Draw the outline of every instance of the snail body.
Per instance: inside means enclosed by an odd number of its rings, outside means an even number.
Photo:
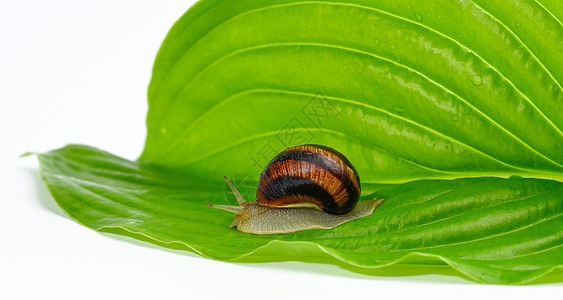
[[[275,234],[288,233],[310,229],[330,229],[342,224],[371,214],[385,200],[379,199],[359,202],[360,192],[360,181],[357,172],[347,158],[337,151],[328,147],[317,145],[303,145],[286,149],[276,156],[266,167],[260,177],[256,198],[256,202],[245,201],[233,185],[224,177],[237,199],[239,206],[212,205],[207,206],[226,210],[235,213],[235,219],[229,227],[237,226],[237,230],[248,233],[261,234]]]

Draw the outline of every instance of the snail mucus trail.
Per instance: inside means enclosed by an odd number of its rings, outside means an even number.
[[[286,149],[277,155],[266,167],[259,179],[256,202],[245,201],[241,195],[226,177],[224,178],[236,197],[239,206],[214,205],[210,204],[206,206],[224,210],[235,213],[234,221],[229,227],[237,226],[238,231],[257,234],[280,234],[312,229],[330,229],[347,222],[372,214],[375,209],[383,203],[385,199],[377,199],[359,202],[360,192],[360,182],[359,177],[355,169],[346,157],[334,149],[319,145],[303,145]]]

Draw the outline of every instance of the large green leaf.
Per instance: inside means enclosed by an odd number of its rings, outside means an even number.
[[[395,264],[433,266],[448,265],[478,282],[517,283],[528,282],[563,266],[563,183],[548,180],[511,177],[507,179],[493,178],[479,178],[448,180],[425,180],[390,186],[374,186],[375,196],[387,198],[386,203],[369,216],[329,230],[312,230],[283,235],[262,236],[242,233],[226,226],[234,219],[231,213],[206,208],[208,202],[226,204],[236,202],[232,194],[223,192],[225,187],[217,182],[194,181],[191,177],[125,160],[94,148],[82,146],[69,146],[39,156],[42,168],[42,175],[60,206],[77,221],[96,230],[142,235],[164,244],[178,245],[209,258],[231,261],[249,262],[295,260],[336,263],[360,272]]]
[[[60,206],[79,222],[91,228],[145,237],[164,244],[178,244],[213,259],[244,261],[302,260],[337,263],[359,272],[399,264],[431,267],[447,265],[480,282],[509,283],[529,282],[562,266],[563,218],[563,30],[563,2],[550,0],[472,1],[378,1],[202,0],[192,7],[172,28],[156,59],[149,94],[148,134],[144,152],[136,163],[85,146],[71,146],[40,155],[43,178]],[[330,230],[316,230],[276,236],[257,236],[226,228],[234,216],[204,207],[205,203],[229,203],[234,199],[224,196],[223,174],[239,180],[237,184],[251,200],[262,168],[279,150],[302,143],[324,144],[342,151],[354,163],[362,179],[363,200],[373,193],[388,200],[373,215]]]
[[[241,172],[258,176],[272,152],[307,141],[330,145],[350,156],[365,182],[400,182],[421,178],[452,178],[470,176],[518,174],[560,178],[563,171],[563,95],[560,83],[563,77],[563,28],[556,18],[533,0],[498,3],[476,3],[468,1],[424,1],[417,3],[394,1],[270,1],[248,0],[216,1],[200,1],[172,29],[157,58],[149,92],[148,139],[141,159],[162,165],[196,172],[210,178]],[[549,5],[563,7],[560,1]]]

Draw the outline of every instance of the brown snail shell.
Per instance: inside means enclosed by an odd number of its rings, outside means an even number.
[[[258,203],[264,206],[275,207],[310,207],[315,206],[330,214],[344,214],[349,212],[357,205],[360,195],[360,181],[357,172],[348,159],[339,152],[329,147],[317,145],[301,145],[303,146],[292,147],[285,150],[272,159],[260,176],[256,198]]]

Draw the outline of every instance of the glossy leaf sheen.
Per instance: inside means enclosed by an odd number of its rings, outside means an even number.
[[[400,1],[355,0],[342,1],[236,0],[200,0],[173,26],[157,57],[149,90],[148,136],[143,154],[135,163],[86,146],[71,146],[40,155],[42,175],[58,203],[77,221],[91,228],[143,237],[169,245],[180,245],[204,256],[229,261],[267,261],[294,260],[334,263],[358,272],[399,265],[415,268],[449,266],[477,281],[495,283],[526,283],[563,266],[563,213],[563,2],[550,0]],[[260,171],[279,150],[302,143],[319,143],[338,149],[350,159],[360,174],[364,199],[376,196],[388,199],[373,215],[329,230],[315,230],[275,236],[245,235],[227,227],[233,215],[204,207],[206,203],[234,204],[221,179],[225,175],[238,179],[246,199],[253,198]]]
[[[419,178],[453,178],[486,174],[498,175],[535,173],[543,177],[560,177],[563,170],[563,94],[561,90],[563,57],[559,42],[563,40],[563,29],[556,19],[532,0],[521,3],[522,16],[534,14],[534,20],[504,20],[504,15],[496,16],[475,2],[439,1],[435,4],[389,1],[238,1],[204,1],[193,7],[172,29],[157,58],[149,92],[148,139],[141,159],[162,165],[196,171],[212,178],[242,172],[258,176],[266,162],[261,156],[269,147],[278,151],[303,141],[309,141],[328,144],[348,155],[366,182],[401,182]],[[495,9],[510,15],[515,4],[497,6],[487,3]],[[531,36],[525,30],[546,29]],[[302,129],[292,137],[292,128]]]

